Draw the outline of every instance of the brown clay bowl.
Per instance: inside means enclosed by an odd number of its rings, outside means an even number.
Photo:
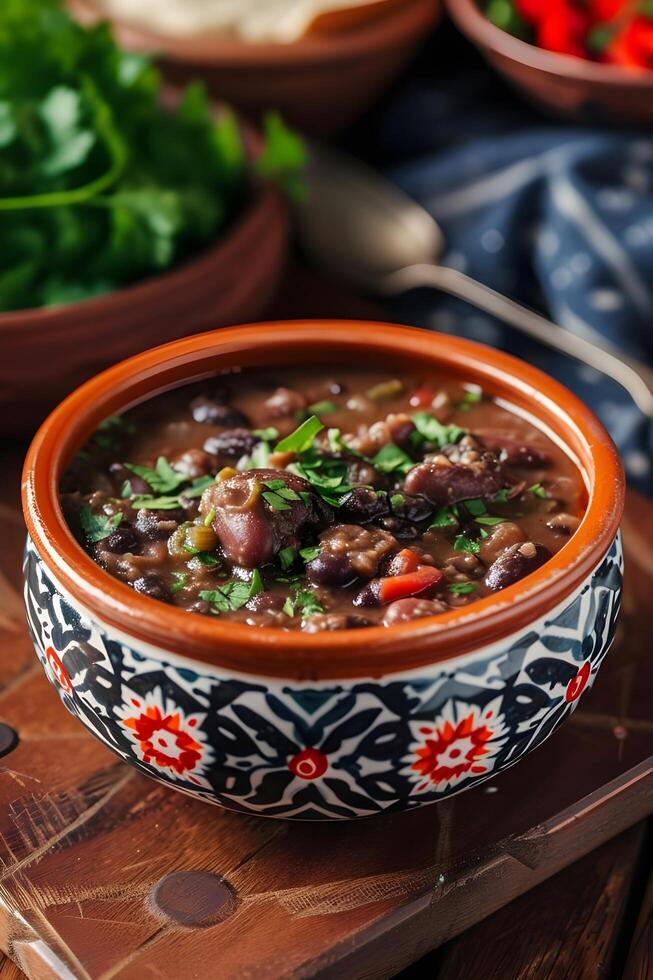
[[[271,109],[279,110],[287,121],[309,133],[324,135],[341,130],[370,107],[410,58],[421,41],[427,37],[439,16],[442,0],[385,0],[374,17],[355,18],[346,24],[336,18],[326,21],[325,30],[313,31],[293,44],[264,43],[254,44],[214,34],[190,39],[173,39],[124,22],[113,22],[116,38],[125,48],[161,54],[160,65],[167,79],[174,85],[184,84],[193,78],[202,77],[216,98],[255,114]],[[85,23],[99,19],[98,9],[92,0],[72,0],[69,7]]]
[[[595,677],[614,635],[621,593],[620,525],[625,482],[616,449],[602,425],[574,395],[534,368],[507,355],[459,338],[385,324],[322,321],[267,324],[209,332],[149,351],[107,370],[70,395],[43,424],[28,453],[23,476],[23,505],[30,536],[25,565],[27,611],[37,655],[66,707],[113,751],[138,770],[198,798],[244,812],[295,819],[345,819],[432,803],[468,788],[512,765],[562,725]],[[59,481],[69,462],[102,420],[166,389],[232,367],[364,362],[424,372],[426,366],[478,383],[546,426],[576,458],[587,483],[589,503],[579,529],[552,559],[524,579],[470,606],[400,625],[310,634],[227,622],[190,613],[139,594],[105,572],[76,542],[64,519],[58,497]]]
[[[272,187],[260,187],[245,212],[215,245],[179,267],[94,299],[60,306],[0,313],[0,435],[13,435],[32,432],[53,406],[67,393],[103,368],[147,348],[204,329],[209,329],[258,317],[272,298],[285,262],[288,231],[287,211],[279,194]]]
[[[615,65],[605,65],[566,55],[547,51],[521,40],[498,28],[485,17],[475,0],[445,0],[448,12],[458,27],[479,50],[490,64],[518,89],[538,103],[557,114],[581,120],[615,122],[647,123],[653,120],[653,72],[628,70]]]

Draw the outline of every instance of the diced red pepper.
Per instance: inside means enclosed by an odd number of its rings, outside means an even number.
[[[425,384],[419,388],[410,396],[409,403],[412,407],[426,407],[430,406],[437,392],[435,388],[430,384]]]
[[[421,593],[440,584],[444,579],[443,573],[437,569],[426,566],[420,566],[416,571],[405,574],[382,578],[379,583],[378,597],[381,604],[386,604],[396,600],[416,595]]]
[[[623,65],[633,68],[653,68],[653,25],[650,20],[643,17],[635,17],[621,29],[604,51],[604,60],[610,63]]]
[[[416,571],[420,561],[420,556],[410,548],[406,548],[394,555],[389,564],[387,572],[388,576],[396,576]]]
[[[589,18],[583,13],[566,0],[549,0],[549,8],[545,17],[539,21],[537,32],[537,42],[540,47],[552,51],[582,57],[587,57],[587,52],[585,46],[585,37],[589,27]]]

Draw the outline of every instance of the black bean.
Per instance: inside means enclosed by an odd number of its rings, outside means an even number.
[[[169,537],[176,529],[179,522],[184,520],[185,516],[183,509],[177,509],[173,511],[140,509],[137,513],[136,528],[143,536],[151,540],[159,540]]]
[[[242,428],[226,429],[217,435],[209,437],[204,443],[203,447],[206,452],[216,456],[237,459],[245,455],[249,455],[255,447],[261,440],[247,429]]]
[[[413,447],[411,440],[411,436],[415,430],[415,426],[411,421],[407,421],[401,423],[392,429],[392,441],[401,448],[410,453]]]
[[[244,414],[235,408],[205,396],[200,396],[191,402],[191,412],[195,421],[229,428],[246,426],[248,421]]]
[[[380,583],[378,579],[366,584],[352,600],[353,605],[359,607],[374,607],[380,605],[379,594]]]
[[[342,522],[364,524],[384,514],[390,511],[388,495],[383,491],[379,492],[363,487],[356,487],[349,495],[339,509],[338,515]]]
[[[367,627],[373,625],[370,621],[364,617],[354,614],[317,614],[304,621],[301,627],[303,631],[311,633],[326,631],[335,631],[345,629],[354,629]]]
[[[515,583],[538,568],[551,558],[551,552],[543,545],[531,542],[524,542],[515,544],[503,552],[491,565],[485,577],[485,585],[493,591],[499,591]]]
[[[263,591],[255,596],[247,602],[246,606],[248,610],[255,612],[272,611],[276,611],[280,612],[283,608],[285,600],[282,595],[269,591]]]
[[[132,526],[127,525],[119,527],[108,536],[103,542],[105,548],[111,552],[117,554],[123,554],[127,553],[138,554],[141,546],[140,538]]]
[[[154,599],[168,603],[172,602],[172,596],[168,588],[161,577],[157,572],[149,571],[134,581],[133,587],[136,592]]]
[[[393,494],[390,498],[393,515],[413,523],[419,524],[431,518],[434,512],[433,505],[424,497],[419,495],[403,494]]]
[[[382,517],[375,522],[377,526],[387,531],[395,536],[404,540],[413,540],[419,536],[420,532],[418,527],[409,521],[392,515]]]
[[[357,576],[353,570],[347,555],[335,555],[325,551],[320,554],[306,565],[306,575],[312,583],[323,585],[344,586],[355,580]]]

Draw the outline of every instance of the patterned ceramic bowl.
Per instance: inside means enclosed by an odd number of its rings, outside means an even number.
[[[271,324],[223,330],[176,342],[120,363],[77,390],[46,421],[29,449],[24,476],[24,509],[29,532],[25,569],[27,614],[38,657],[66,707],[115,753],[142,772],[201,799],[236,810],[292,819],[345,819],[427,804],[464,790],[510,766],[550,735],[565,719],[593,681],[612,640],[620,602],[622,561],[618,530],[625,491],[622,470],[611,439],[589,410],[565,389],[530,366],[478,344],[409,328],[341,322]],[[218,368],[363,360],[424,369],[426,364],[477,383],[535,419],[577,459],[588,485],[589,507],[578,531],[548,563],[519,583],[463,609],[393,627],[314,634],[294,633],[217,621],[157,603],[107,575],[76,543],[65,524],[57,499],[58,481],[68,462],[103,419],[176,384],[201,378]]]

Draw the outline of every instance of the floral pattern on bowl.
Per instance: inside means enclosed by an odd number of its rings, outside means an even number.
[[[586,689],[590,687],[613,638],[620,604],[623,560],[619,535],[589,578],[555,609],[518,632],[482,649],[419,669],[372,678],[304,683],[213,668],[134,640],[87,613],[58,586],[29,541],[25,558],[25,595],[29,627],[41,664],[65,705],[100,740],[139,771],[204,800],[242,812],[304,820],[349,819],[431,803],[467,789],[509,767],[542,742],[567,718]]]

